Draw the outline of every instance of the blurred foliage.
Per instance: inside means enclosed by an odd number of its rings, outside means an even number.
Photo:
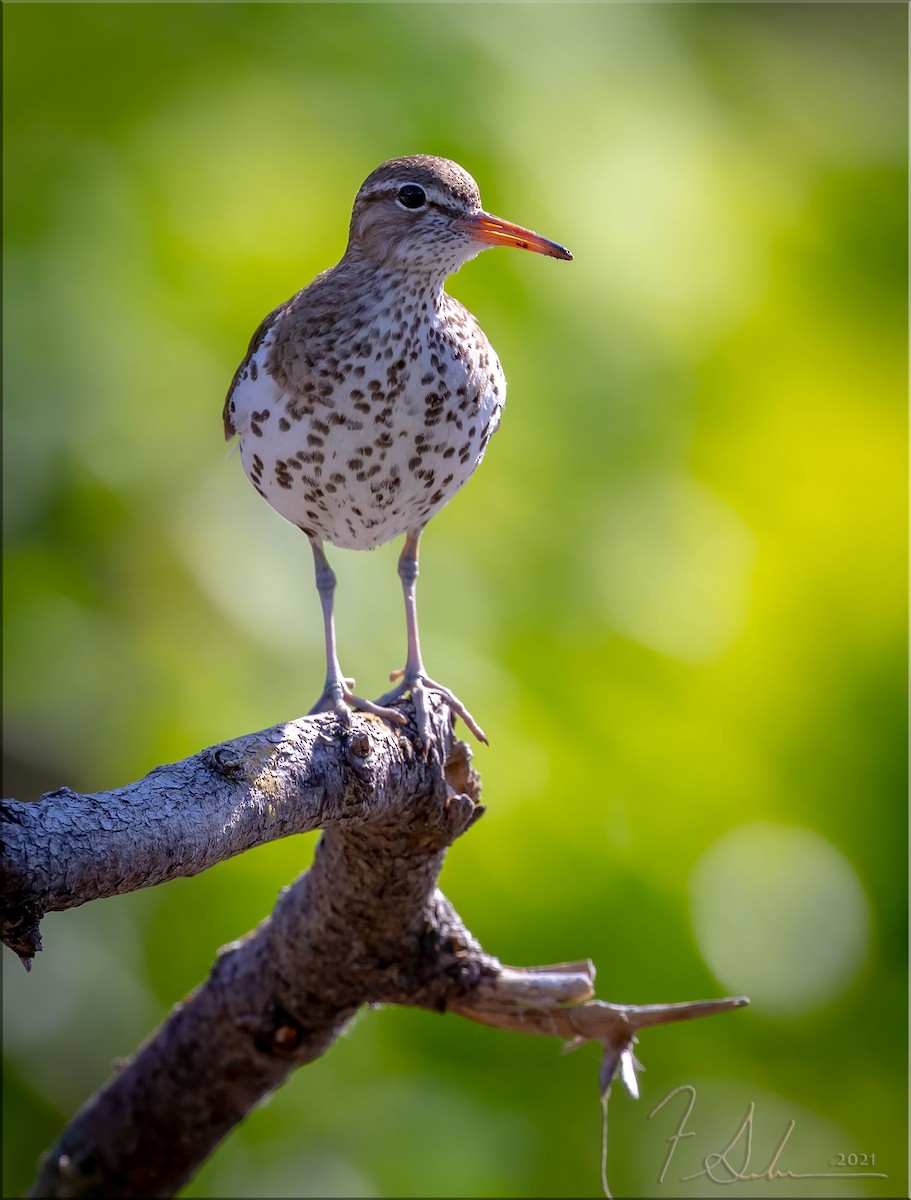
[[[616,1195],[706,1195],[716,1185],[678,1182],[728,1141],[751,1101],[756,1105],[752,1170],[763,1171],[790,1118],[797,1123],[779,1168],[824,1173],[838,1153],[870,1153],[889,1178],[738,1184],[737,1195],[906,1195],[905,706],[906,24],[902,5],[8,5],[4,6],[5,332],[4,476],[6,793],[30,798],[53,786],[106,789],[223,739],[302,714],[322,684],[319,613],[306,542],[259,500],[220,440],[224,390],[259,318],[341,255],[353,192],[381,159],[418,150],[454,157],[477,177],[487,207],[570,245],[571,265],[498,250],[467,267],[449,286],[483,321],[510,378],[509,410],[482,470],[426,534],[420,600],[427,665],[467,700],[493,741],[476,755],[490,812],[451,853],[442,884],[476,935],[507,962],[528,964],[593,956],[602,997],[640,1003],[751,991],[751,1010],[646,1036],[642,1101],[612,1100],[610,1174]],[[413,1011],[366,1012],[342,1041],[250,1116],[186,1189],[187,1196],[598,1196],[597,1056]],[[312,854],[313,838],[290,838],[191,879],[46,919],[45,948],[29,977],[5,956],[4,1196],[26,1188],[37,1158],[74,1111],[208,968],[217,946],[255,925]],[[370,695],[404,656],[395,545],[369,555],[335,553],[342,662]],[[648,1120],[652,1106],[681,1083],[697,1087],[697,1106],[663,1185],[657,1182],[681,1101]]]

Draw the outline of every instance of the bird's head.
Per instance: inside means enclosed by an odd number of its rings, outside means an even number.
[[[493,244],[511,246],[569,261],[573,256],[563,247],[527,229],[487,213],[482,209],[477,184],[465,170],[450,160],[423,155],[392,159],[375,168],[358,191],[352,213],[348,252],[355,252],[379,266],[436,279],[443,278]]]

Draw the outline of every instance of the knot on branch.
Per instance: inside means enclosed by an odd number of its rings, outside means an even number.
[[[241,1014],[235,1019],[237,1027],[249,1033],[257,1050],[264,1054],[289,1057],[299,1050],[308,1032],[301,1023],[277,1003],[273,1003],[260,1013]]]

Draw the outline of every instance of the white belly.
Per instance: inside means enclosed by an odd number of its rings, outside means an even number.
[[[312,537],[349,549],[371,549],[410,530],[418,530],[453,497],[479,465],[490,437],[496,429],[505,399],[505,380],[495,354],[486,342],[456,355],[445,341],[425,343],[401,366],[375,354],[351,358],[326,381],[314,373],[315,382],[308,394],[281,387],[266,369],[274,334],[267,336],[239,379],[230,400],[233,425],[239,434],[243,467],[256,488],[281,515]]]

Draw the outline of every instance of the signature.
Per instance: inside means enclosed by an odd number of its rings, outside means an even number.
[[[751,1101],[741,1122],[723,1150],[705,1155],[702,1170],[681,1178],[682,1183],[705,1177],[717,1184],[724,1185],[748,1181],[786,1179],[827,1179],[888,1178],[885,1173],[858,1171],[841,1171],[829,1173],[799,1172],[780,1168],[779,1163],[797,1124],[794,1119],[789,1120],[782,1136],[765,1167],[758,1171],[751,1170],[753,1123],[756,1105]],[[691,1085],[681,1085],[669,1092],[648,1114],[650,1120],[677,1095],[685,1094],[688,1098],[679,1123],[668,1139],[669,1147],[657,1182],[663,1183],[679,1143],[683,1139],[695,1137],[695,1131],[686,1129],[687,1122],[693,1110],[696,1099],[696,1089]],[[730,1159],[735,1155],[742,1160],[737,1166]]]

